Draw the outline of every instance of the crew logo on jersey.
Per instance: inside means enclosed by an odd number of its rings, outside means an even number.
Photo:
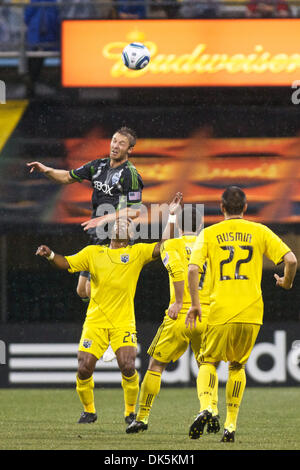
[[[129,255],[127,254],[123,254],[125,255],[121,255],[121,262],[124,263],[124,264],[129,262]]]
[[[92,344],[92,340],[86,339],[84,339],[82,345],[83,343],[83,347],[87,349],[89,349],[90,348]]]
[[[114,185],[118,183],[120,179],[121,175],[123,171],[123,170],[120,172],[116,173],[112,175],[111,180],[112,185]]]

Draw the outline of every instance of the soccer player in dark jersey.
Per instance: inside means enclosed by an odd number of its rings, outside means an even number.
[[[30,169],[30,173],[37,171],[44,174],[47,178],[61,184],[70,184],[88,179],[91,183],[93,188],[92,201],[92,219],[82,224],[82,225],[89,235],[93,244],[108,244],[109,230],[105,230],[108,222],[111,228],[116,218],[116,211],[120,214],[126,210],[129,217],[133,218],[138,215],[138,209],[142,199],[143,182],[141,177],[133,165],[128,159],[136,143],[136,135],[134,131],[127,127],[122,127],[113,134],[111,142],[109,158],[101,158],[91,161],[77,169],[67,170],[62,170],[56,169],[46,166],[39,162],[31,162],[26,164]],[[90,289],[90,283],[88,277],[88,273],[82,272],[79,277],[77,288],[77,292],[80,297],[84,299],[89,297]]]

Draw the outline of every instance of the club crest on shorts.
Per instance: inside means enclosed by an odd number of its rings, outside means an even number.
[[[92,343],[92,340],[84,339],[83,342],[83,347],[87,349],[91,347]]]
[[[129,254],[123,254],[125,255],[121,255],[121,262],[125,264],[128,263],[129,259]]]

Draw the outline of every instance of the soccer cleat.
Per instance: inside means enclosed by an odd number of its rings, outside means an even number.
[[[214,415],[216,416],[212,416],[212,420],[207,425],[207,433],[218,433],[220,430],[219,415]]]
[[[125,417],[125,424],[130,425],[134,420],[135,422],[136,415],[135,413],[130,413],[129,415]]]
[[[224,429],[224,433],[222,438],[221,441],[222,442],[234,442],[235,438],[235,431],[230,432],[228,429]]]
[[[96,421],[97,419],[97,414],[95,413],[91,413],[85,412],[83,411],[80,416],[78,423],[92,423]]]
[[[126,432],[127,433],[137,433],[145,431],[148,429],[148,424],[147,424],[142,421],[137,421],[135,420],[127,427]]]
[[[207,425],[212,423],[212,414],[207,410],[203,410],[203,411],[199,413],[194,421],[190,427],[189,432],[189,437],[192,439],[198,439],[203,433],[206,423]]]

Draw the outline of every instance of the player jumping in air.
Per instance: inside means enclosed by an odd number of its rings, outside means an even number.
[[[203,273],[203,265],[207,261],[211,271],[212,280],[209,312],[203,350],[198,358],[200,365],[197,382],[200,402],[200,412],[190,427],[189,434],[190,438],[197,439],[203,434],[204,427],[211,422],[213,409],[212,402],[216,381],[216,367],[220,361],[229,362],[229,372],[226,388],[226,401],[227,411],[222,442],[234,442],[238,415],[246,383],[245,365],[253,348],[263,320],[263,302],[261,288],[261,281],[264,255],[276,264],[284,262],[284,273],[282,277],[275,273],[276,285],[286,289],[291,289],[297,268],[297,259],[288,246],[265,225],[243,219],[247,206],[246,195],[239,187],[231,186],[224,191],[221,202],[221,209],[225,220],[204,229],[198,237],[191,255],[188,278],[192,304],[187,314],[186,323],[188,327],[195,328],[197,319],[201,321],[201,308],[198,292],[198,275]]]
[[[128,208],[128,215],[132,218],[136,217],[139,213],[139,209],[142,198],[142,194],[143,184],[142,179],[133,165],[128,159],[136,143],[136,134],[131,128],[123,127],[116,131],[112,137],[110,145],[110,153],[109,158],[94,160],[76,169],[68,170],[61,170],[48,167],[39,162],[31,162],[26,164],[30,168],[30,172],[37,171],[44,174],[47,178],[61,184],[70,184],[87,180],[91,182],[93,188],[92,201],[92,219],[82,224],[85,231],[87,231],[93,244],[105,244],[109,243],[109,230],[100,232],[102,236],[99,239],[100,227],[108,223],[112,225],[116,217],[116,213]],[[78,279],[77,292],[82,299],[88,299],[90,296],[89,272],[81,272]],[[106,216],[105,213],[109,212]]]

